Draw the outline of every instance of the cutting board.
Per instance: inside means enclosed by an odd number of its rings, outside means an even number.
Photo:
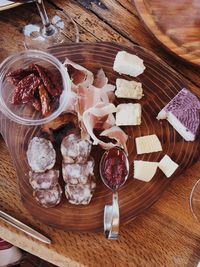
[[[158,41],[171,52],[177,56],[199,67],[200,65],[200,1],[198,0],[134,0],[134,2],[140,17],[144,23],[147,28]]]
[[[50,48],[49,52],[62,61],[67,57],[73,61],[82,65],[95,73],[99,68],[103,68],[109,79],[109,83],[115,84],[116,77],[122,77],[131,80],[131,77],[124,75],[120,75],[113,71],[113,62],[117,52],[123,50],[137,55],[144,60],[146,68],[143,74],[133,79],[142,82],[144,91],[144,97],[139,101],[142,106],[142,122],[140,126],[131,126],[122,128],[129,136],[127,145],[129,154],[130,170],[130,174],[128,179],[124,186],[119,190],[119,202],[120,208],[121,224],[128,222],[140,214],[160,198],[162,194],[172,181],[177,178],[181,184],[184,177],[182,173],[199,159],[200,143],[199,137],[195,142],[187,142],[171,127],[167,121],[157,121],[156,117],[158,113],[182,88],[186,86],[177,73],[174,71],[152,53],[140,47],[136,46],[130,48],[120,45],[112,43],[100,42],[102,43],[94,43],[64,44]],[[41,127],[25,126],[11,122],[1,114],[0,119],[0,129],[11,155],[17,172],[22,202],[27,209],[35,218],[48,225],[66,230],[82,232],[101,231],[103,227],[103,212],[105,204],[110,204],[112,200],[112,194],[105,186],[102,182],[99,175],[99,163],[103,150],[98,146],[93,146],[92,155],[95,160],[95,174],[97,182],[97,187],[93,197],[89,205],[75,205],[69,204],[63,193],[61,204],[55,207],[48,209],[38,206],[32,195],[32,190],[28,180],[29,167],[27,162],[26,153],[29,141],[35,136],[40,136]],[[171,178],[166,178],[162,172],[158,170],[154,178],[148,183],[142,182],[133,178],[133,160],[138,159],[152,161],[159,161],[166,153],[175,161],[179,164],[179,168]],[[152,153],[138,156],[136,152],[135,142],[134,138],[140,135],[157,134],[162,144],[163,152]],[[114,104],[130,102],[139,102],[117,99]],[[61,161],[56,164],[61,168]]]

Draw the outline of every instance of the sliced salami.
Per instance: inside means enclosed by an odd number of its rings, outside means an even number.
[[[59,172],[59,170],[56,170],[52,169],[43,173],[29,172],[29,181],[33,189],[50,189],[53,187],[58,184]]]
[[[56,154],[52,144],[50,141],[43,138],[34,137],[30,142],[28,146],[27,155],[28,162],[31,168],[34,172],[44,172],[47,170],[52,169],[55,164],[56,158]]]
[[[93,193],[96,187],[96,184],[94,180],[90,180],[87,184],[80,184],[74,185],[67,183],[65,187],[65,193],[66,197],[71,204],[79,205],[80,204],[85,205],[89,204],[90,201],[93,195]]]
[[[70,134],[64,138],[61,144],[61,152],[63,157],[63,161],[66,163],[79,163],[83,164],[86,162],[87,162],[89,155],[90,157],[91,148],[92,146],[91,141],[87,140],[80,139],[80,137],[74,134]]]
[[[63,163],[62,168],[63,180],[64,178],[65,183],[69,183],[75,185],[81,183],[79,184],[84,184],[88,183],[88,179],[95,174],[93,173],[94,167],[94,162],[93,158],[91,158],[84,164],[79,164],[77,163],[73,164],[69,164]]]
[[[57,184],[57,185],[50,189],[41,189],[35,190],[33,191],[33,195],[37,202],[42,206],[46,208],[52,207],[58,205],[60,203],[62,194],[62,190],[59,184]]]

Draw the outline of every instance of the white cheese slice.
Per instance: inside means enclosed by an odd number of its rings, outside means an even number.
[[[137,154],[151,153],[156,152],[162,151],[162,147],[160,142],[157,136],[158,135],[152,134],[154,135],[149,135],[135,138]]]
[[[167,177],[169,178],[176,170],[177,169],[179,165],[172,160],[168,155],[165,155],[162,159],[158,164],[158,166],[166,176]]]
[[[130,81],[123,79],[118,78],[116,81],[116,84],[117,90],[115,91],[115,95],[120,98],[127,98],[134,99],[138,99],[138,100],[142,98],[143,94],[142,84],[138,82],[134,81]]]
[[[141,105],[138,103],[134,104],[130,103],[126,104],[120,104],[117,106],[116,119],[116,124],[117,126],[134,125],[140,125],[141,123]]]
[[[144,63],[143,65],[143,60],[137,56],[126,52],[127,51],[119,51],[116,56],[115,59],[113,67],[113,69],[117,72],[121,74],[126,74],[131,76],[136,77],[144,72],[145,68]]]
[[[135,178],[142,181],[148,182],[152,179],[156,172],[158,165],[158,163],[156,162],[152,162],[139,160],[135,160],[134,163],[134,178]]]

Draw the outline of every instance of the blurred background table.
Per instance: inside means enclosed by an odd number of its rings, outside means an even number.
[[[193,218],[189,205],[189,195],[194,184],[200,177],[200,161],[172,182],[171,186],[167,189],[159,201],[144,213],[128,224],[121,226],[119,239],[115,241],[107,241],[102,233],[93,234],[89,233],[85,234],[66,232],[49,227],[32,218],[21,203],[16,174],[8,151],[2,137],[0,139],[0,208],[49,236],[52,240],[52,245],[44,245],[0,221],[0,237],[23,249],[56,265],[65,267],[70,266],[179,266],[196,266],[200,259],[200,224]],[[135,7],[131,0],[95,0],[91,1],[85,0],[47,0],[46,4],[49,15],[56,11],[65,10],[72,16],[80,29],[80,42],[113,41],[129,46],[136,44],[140,45],[154,52],[180,74],[193,91],[199,93],[200,87],[200,69],[174,57],[161,47],[145,29],[137,14]],[[34,4],[27,4],[5,11],[0,12],[0,61],[12,53],[24,49],[22,31],[23,26],[31,21],[31,16],[39,18],[37,10]],[[67,32],[65,37],[72,40],[72,33]]]

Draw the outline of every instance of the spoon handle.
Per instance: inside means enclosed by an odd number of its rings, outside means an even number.
[[[112,240],[116,240],[118,236],[119,230],[119,209],[118,198],[118,194],[117,192],[113,192],[112,205],[106,205],[104,209],[104,232],[107,239]]]

